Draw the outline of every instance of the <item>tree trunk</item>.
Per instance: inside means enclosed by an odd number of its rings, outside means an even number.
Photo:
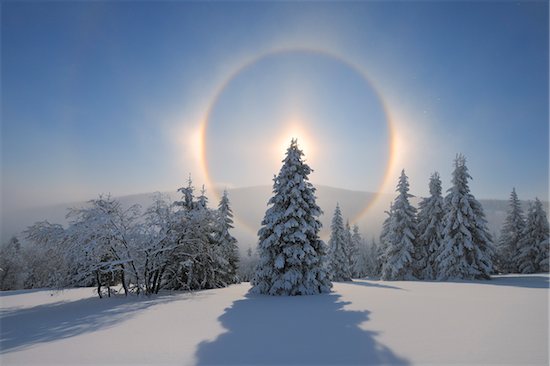
[[[101,289],[101,283],[100,278],[99,271],[94,272],[96,273],[96,278],[98,294],[100,298],[102,298]]]
[[[157,294],[159,293],[161,286],[162,278],[166,268],[166,264],[159,272],[158,270],[155,276],[155,282],[154,287],[155,285],[155,289],[154,293]]]
[[[122,284],[124,291],[126,297],[128,294],[127,283],[126,285],[125,275],[124,266],[122,264],[121,278]]]

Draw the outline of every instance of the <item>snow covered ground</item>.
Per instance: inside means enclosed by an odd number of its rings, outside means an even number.
[[[1,293],[1,323],[0,360],[2,365],[23,364],[153,364],[203,365],[210,364],[488,364],[548,365],[548,275],[500,276],[490,281],[442,283],[434,282],[394,282],[359,280],[349,283],[336,283],[332,294],[300,297],[248,296],[249,284],[245,283],[227,288],[189,293],[168,294],[151,298],[96,298],[89,288],[68,290],[58,293],[33,290]]]

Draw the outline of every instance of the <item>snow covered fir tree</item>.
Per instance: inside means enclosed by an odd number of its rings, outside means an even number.
[[[382,273],[382,278],[386,280],[410,280],[415,279],[415,250],[417,235],[416,209],[410,204],[409,198],[413,196],[409,194],[409,187],[408,178],[403,170],[401,173],[397,187],[398,195],[393,203],[389,224],[388,231],[384,239],[386,245]]]
[[[233,229],[233,212],[231,208],[227,190],[224,191],[218,207],[218,215],[216,239],[221,248],[222,254],[227,261],[226,283],[230,284],[240,282],[237,273],[239,261],[239,250],[237,240],[231,234],[229,229]]]
[[[419,248],[416,255],[418,260],[421,265],[418,269],[418,277],[423,279],[432,280],[437,278],[437,267],[436,258],[442,245],[443,237],[444,201],[443,201],[440,175],[436,172],[430,177],[429,188],[430,196],[421,200],[419,204],[418,219],[418,235],[417,248]]]
[[[452,175],[452,187],[448,189],[448,194],[445,198],[445,210],[443,238],[443,243],[436,258],[439,280],[458,279],[489,279],[493,269],[492,259],[494,254],[492,239],[487,228],[487,224],[482,206],[470,192],[468,181],[471,177],[466,166],[466,158],[459,153],[456,158]]]
[[[519,243],[525,231],[525,219],[521,204],[515,189],[515,187],[510,194],[509,207],[501,232],[496,249],[497,251],[497,261],[496,266],[501,273],[518,273],[518,268],[517,259],[519,252]]]
[[[358,224],[354,224],[352,230],[352,234],[350,240],[350,264],[351,268],[352,278],[357,278],[362,277],[365,270],[366,262],[364,259],[364,254],[361,249],[363,248],[363,240],[360,233]]]
[[[272,205],[267,210],[259,231],[259,242],[258,246],[259,260],[254,277],[251,282],[253,293],[273,295],[309,295],[329,292],[332,286],[327,263],[327,250],[325,244],[319,237],[321,223],[318,218],[322,212],[316,202],[315,189],[307,176],[313,171],[302,159],[303,153],[298,146],[297,140],[293,139],[288,149],[279,174],[274,178],[273,195],[267,204]]]
[[[349,242],[352,239],[348,229],[344,226],[342,214],[339,206],[337,203],[332,220],[331,227],[331,234],[329,242],[329,256],[331,279],[338,282],[347,281],[351,281],[351,274],[350,257],[348,256]]]
[[[514,261],[519,273],[526,273],[549,272],[549,225],[547,217],[544,211],[540,200],[537,197],[534,202],[530,203],[528,211],[524,230],[521,238],[518,243],[517,253]]]

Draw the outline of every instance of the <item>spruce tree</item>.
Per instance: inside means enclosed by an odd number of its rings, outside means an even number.
[[[337,204],[333,217],[331,227],[331,236],[329,242],[329,256],[331,277],[334,282],[351,281],[351,271],[349,257],[346,249],[351,239],[349,232],[344,226],[341,211],[339,205]]]
[[[351,237],[351,259],[350,261],[352,276],[356,278],[361,277],[364,270],[364,266],[361,259],[362,251],[359,249],[363,247],[363,241],[357,224],[353,224],[353,231]]]
[[[443,231],[444,207],[444,202],[441,194],[442,190],[439,174],[436,172],[431,176],[429,186],[430,196],[421,200],[419,204],[418,221],[418,244],[417,259],[421,265],[419,268],[424,270],[419,272],[419,277],[423,279],[432,280],[437,278],[437,269],[436,258],[442,243]]]
[[[175,206],[180,207],[186,211],[190,211],[193,207],[195,203],[194,200],[194,187],[192,181],[191,175],[189,175],[188,179],[188,183],[187,187],[182,187],[177,190],[178,192],[182,193],[183,197],[184,198],[180,201],[175,201],[174,204]]]
[[[221,251],[228,264],[226,271],[226,283],[238,283],[239,281],[237,274],[239,259],[239,255],[237,241],[230,233],[229,230],[233,228],[233,215],[228,196],[227,190],[224,190],[222,197],[219,203],[218,210],[217,240],[221,248]]]
[[[373,238],[370,245],[368,245],[365,249],[364,257],[365,267],[364,271],[366,276],[373,277],[380,277],[379,252],[379,247]]]
[[[436,258],[439,280],[456,279],[489,279],[493,268],[492,258],[493,252],[492,238],[487,228],[487,222],[481,205],[470,192],[468,181],[471,177],[467,169],[465,156],[459,154],[455,160],[455,168],[452,175],[452,187],[448,190],[448,194],[445,199],[445,209],[443,243]]]
[[[549,230],[549,226],[547,216],[539,199],[537,198],[534,203],[530,203],[526,220],[524,231],[518,245],[518,252],[516,258],[516,264],[520,273],[527,273],[548,272]]]
[[[279,174],[274,178],[273,195],[269,201],[270,206],[267,210],[260,229],[258,250],[260,258],[252,282],[252,293],[275,295],[308,295],[329,292],[332,285],[330,281],[326,256],[326,247],[319,237],[321,223],[318,218],[323,213],[316,203],[315,190],[308,177],[312,170],[302,159],[303,153],[298,147],[297,141],[293,139],[288,149]]]
[[[393,202],[391,202],[389,210],[385,211],[386,217],[382,225],[382,229],[379,238],[380,243],[377,248],[377,261],[378,267],[377,272],[380,277],[381,275],[383,266],[386,261],[386,250],[388,246],[389,238],[390,226],[392,217],[393,209]]]
[[[396,189],[398,194],[392,206],[393,210],[389,224],[389,230],[387,235],[385,261],[382,271],[382,278],[385,280],[410,280],[415,279],[414,272],[414,257],[417,234],[416,210],[410,203],[408,198],[413,196],[408,193],[409,189],[408,179],[403,169]]]
[[[519,243],[525,230],[525,220],[521,204],[514,188],[510,195],[508,212],[499,238],[497,250],[498,256],[498,268],[501,273],[518,273],[519,270],[516,261],[518,255]]]

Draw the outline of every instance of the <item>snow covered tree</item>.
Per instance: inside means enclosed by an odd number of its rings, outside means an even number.
[[[55,287],[60,288],[72,284],[70,274],[69,268],[75,268],[74,263],[68,263],[68,243],[66,239],[66,231],[61,225],[53,224],[45,221],[35,223],[24,231],[25,238],[28,242],[23,251],[23,255],[25,266],[25,276],[23,288],[32,288]],[[84,285],[93,285],[93,282],[90,281],[81,283]]]
[[[298,147],[297,141],[293,139],[288,149],[280,172],[274,179],[273,190],[274,194],[269,201],[270,206],[266,212],[259,234],[259,262],[252,283],[252,292],[273,295],[308,295],[329,292],[332,285],[330,281],[326,257],[326,246],[320,239],[318,234],[321,227],[321,223],[318,218],[322,212],[316,202],[315,189],[308,179],[308,175],[313,171],[302,159],[303,153]]]
[[[224,258],[222,249],[216,240],[216,225],[218,213],[208,208],[206,194],[203,186],[200,197],[195,202],[193,194],[194,190],[191,179],[189,179],[188,186],[177,190],[183,194],[183,199],[173,204],[181,209],[175,211],[172,229],[175,234],[174,247],[164,273],[165,288],[180,290],[193,290],[215,288],[227,286],[228,259]]]
[[[514,188],[511,193],[509,201],[509,207],[498,242],[497,251],[498,265],[498,270],[503,273],[518,273],[519,270],[516,261],[518,254],[519,243],[525,229],[525,220],[521,204]]]
[[[194,198],[194,187],[192,181],[191,175],[189,175],[188,179],[188,183],[187,187],[182,187],[177,190],[178,192],[182,193],[183,197],[184,198],[180,201],[173,202],[175,206],[181,207],[188,211],[192,209],[195,203]]]
[[[363,240],[359,231],[359,228],[357,224],[354,224],[350,242],[351,243],[350,248],[350,261],[351,271],[352,277],[358,278],[362,276],[364,266],[362,265],[361,254],[360,248],[363,246]]]
[[[516,257],[516,264],[520,273],[527,273],[548,272],[549,268],[549,225],[547,217],[540,200],[537,198],[534,203],[530,203],[527,215],[525,227],[521,238],[518,244],[518,249]]]
[[[347,248],[351,240],[351,236],[348,230],[349,226],[344,227],[341,211],[339,206],[337,203],[333,217],[331,227],[331,235],[329,241],[329,255],[331,276],[332,280],[340,282],[345,281],[350,281],[351,277],[350,258],[348,257]]]
[[[391,202],[389,210],[385,211],[386,217],[383,222],[381,232],[379,238],[380,243],[378,246],[377,258],[378,266],[377,272],[381,277],[383,265],[386,261],[386,250],[388,246],[389,240],[390,226],[392,217],[393,209],[393,202]]]
[[[202,209],[206,209],[208,206],[208,199],[206,195],[206,190],[204,185],[203,184],[201,190],[201,194],[197,199],[197,205]]]
[[[228,268],[226,269],[227,275],[225,282],[229,284],[238,283],[239,279],[237,275],[237,271],[239,260],[239,255],[237,241],[230,233],[229,230],[233,228],[233,213],[230,204],[227,191],[225,189],[224,191],[218,207],[217,241],[221,248],[222,254],[228,263]]]
[[[239,261],[238,274],[239,280],[247,282],[250,282],[254,276],[256,267],[258,262],[258,258],[256,252],[250,247],[246,250],[246,255],[241,257]]]
[[[410,204],[409,198],[413,196],[409,194],[409,186],[408,179],[403,169],[396,190],[398,194],[392,206],[393,210],[389,224],[389,230],[385,239],[387,244],[385,256],[385,263],[383,264],[382,277],[385,280],[411,280],[415,278],[414,273],[414,258],[417,235],[416,209]]]
[[[142,266],[145,294],[149,295],[158,293],[164,284],[166,267],[169,265],[170,258],[175,246],[176,237],[173,229],[175,217],[174,205],[169,203],[168,199],[157,193],[153,198],[153,204],[146,209],[144,216],[144,228],[139,250],[143,253]]]
[[[455,168],[452,175],[452,187],[448,190],[448,194],[445,199],[445,210],[443,238],[443,243],[436,258],[439,280],[454,279],[489,279],[493,268],[492,258],[494,250],[491,236],[487,228],[487,222],[481,205],[470,192],[468,181],[471,177],[467,169],[465,156],[458,154],[455,160]]]
[[[0,290],[12,290],[21,288],[24,274],[23,271],[24,265],[19,241],[16,237],[12,237],[8,242],[0,246]]]
[[[416,256],[419,270],[418,277],[423,279],[432,280],[437,278],[437,267],[436,258],[442,243],[443,237],[444,202],[441,194],[442,190],[439,174],[436,172],[431,176],[429,186],[430,196],[421,200],[419,204],[418,221],[418,242]]]
[[[370,277],[375,278],[379,278],[380,274],[381,267],[379,262],[380,250],[378,246],[373,238],[370,244],[364,247],[364,251],[363,255],[365,264],[364,275]]]
[[[111,286],[121,283],[125,294],[134,291],[139,294],[141,290],[140,286],[142,279],[136,260],[138,255],[136,241],[139,235],[139,227],[138,223],[141,217],[140,206],[134,205],[128,208],[123,208],[120,202],[108,196],[101,196],[97,199],[89,201],[89,206],[82,208],[72,208],[68,215],[70,224],[66,231],[65,239],[68,244],[66,253],[69,263],[74,265],[72,280],[76,284],[87,281],[91,276],[95,277],[98,293],[101,297],[102,286],[106,287],[107,295],[111,295]]]

